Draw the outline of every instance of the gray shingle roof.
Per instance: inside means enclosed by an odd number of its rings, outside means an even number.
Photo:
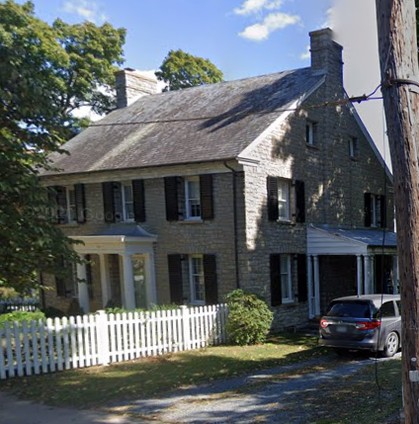
[[[54,165],[63,171],[59,173],[77,173],[104,170],[155,166],[231,159],[236,157],[248,146],[294,102],[311,92],[322,80],[323,74],[307,68],[217,84],[195,87],[188,89],[142,97],[128,107],[114,111],[79,134],[63,146],[71,155],[51,155]]]

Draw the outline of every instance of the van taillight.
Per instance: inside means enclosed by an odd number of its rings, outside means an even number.
[[[329,324],[329,322],[325,319],[321,319],[320,324],[320,325],[322,328],[326,328]]]

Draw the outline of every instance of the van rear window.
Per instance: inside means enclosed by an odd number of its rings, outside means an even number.
[[[347,301],[336,301],[338,302],[333,302],[330,306],[327,316],[342,317],[367,318],[371,318],[373,314],[372,315],[371,306],[372,306],[369,302]]]

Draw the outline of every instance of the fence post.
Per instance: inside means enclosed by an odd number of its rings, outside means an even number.
[[[98,358],[98,363],[102,365],[108,365],[110,356],[109,334],[108,329],[108,316],[104,310],[99,310],[96,314],[96,328],[97,336]]]
[[[180,308],[181,310],[183,334],[183,342],[184,350],[189,350],[191,346],[190,325],[190,312],[188,307],[184,305],[181,305]]]

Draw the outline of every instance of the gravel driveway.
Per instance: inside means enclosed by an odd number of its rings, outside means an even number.
[[[323,357],[257,372],[245,376],[213,382],[213,383],[179,390],[174,394],[160,398],[155,398],[111,405],[104,411],[76,410],[50,407],[16,399],[0,391],[0,423],[15,424],[122,424],[146,423],[177,424],[185,423],[204,424],[218,423],[227,424],[265,423],[300,424],[312,422],[310,403],[303,400],[315,396],[316,402],[321,402],[321,386],[328,383],[336,384],[341,379],[356,372],[366,366],[375,363],[375,359],[364,357],[357,357],[340,361],[333,357]],[[323,368],[326,361],[328,368]],[[395,358],[400,358],[400,352]]]

